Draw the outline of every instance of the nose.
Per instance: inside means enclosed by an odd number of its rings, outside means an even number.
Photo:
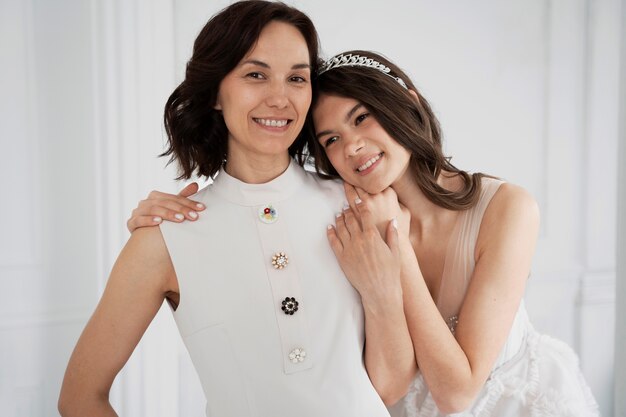
[[[365,141],[360,135],[356,135],[344,141],[345,145],[344,150],[346,157],[350,157],[357,156],[360,152],[365,146]]]
[[[266,102],[268,106],[280,109],[284,108],[288,106],[289,102],[286,92],[286,87],[283,82],[275,81],[270,84],[266,99]]]

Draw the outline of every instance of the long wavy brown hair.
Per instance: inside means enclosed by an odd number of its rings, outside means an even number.
[[[307,43],[312,74],[317,70],[319,43],[317,31],[309,17],[297,9],[280,2],[257,0],[248,0],[234,3],[212,17],[203,28],[195,40],[191,59],[187,63],[185,78],[169,97],[165,106],[164,119],[165,127],[168,138],[168,147],[161,156],[170,156],[169,163],[177,160],[180,170],[180,176],[176,179],[189,178],[195,173],[205,177],[213,177],[219,170],[227,157],[228,131],[221,112],[214,109],[220,84],[226,75],[233,70],[258,39],[263,29],[272,21],[278,21],[290,24],[300,31]],[[304,160],[303,151],[307,141],[304,133],[300,133],[289,149],[289,154],[302,164]]]
[[[443,153],[442,144],[442,135],[440,125],[429,103],[421,94],[407,75],[397,66],[379,54],[368,51],[355,50],[343,53],[369,57],[379,62],[391,69],[389,75],[373,68],[358,66],[344,66],[323,72],[317,79],[317,88],[314,92],[313,109],[321,93],[354,99],[362,103],[390,136],[410,152],[411,156],[409,169],[413,172],[420,188],[430,201],[442,207],[453,210],[463,210],[473,207],[478,200],[481,188],[481,178],[487,175],[480,173],[471,174],[455,167]],[[314,159],[315,167],[318,173],[335,177],[339,175],[328,159],[321,144],[316,140],[312,124],[308,124],[308,149]],[[461,189],[453,191],[445,189],[437,183],[437,179],[443,171],[460,176],[464,182]],[[418,95],[417,101],[405,87],[388,75],[401,78],[409,89]]]

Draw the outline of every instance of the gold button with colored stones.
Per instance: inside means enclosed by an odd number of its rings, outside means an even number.
[[[262,222],[267,224],[271,224],[276,222],[278,218],[278,214],[276,209],[271,205],[267,205],[259,208],[258,213],[259,218]]]

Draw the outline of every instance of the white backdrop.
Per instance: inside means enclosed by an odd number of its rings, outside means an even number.
[[[9,153],[0,168],[3,199],[0,209],[0,282],[6,293],[0,308],[0,408],[7,417],[56,416],[56,400],[64,367],[79,334],[96,303],[111,266],[127,236],[124,223],[133,206],[153,188],[176,191],[173,169],[163,169],[165,160],[155,158],[163,148],[162,109],[167,96],[182,77],[194,38],[209,17],[230,2],[191,0],[0,0],[0,86],[5,98],[0,105],[2,149]],[[359,1],[303,0],[289,2],[307,12],[317,25],[326,55],[349,49],[369,49],[384,53],[407,71],[431,103],[442,123],[447,152],[458,167],[487,172],[524,186],[536,196],[542,211],[542,229],[526,299],[535,327],[568,342],[579,352],[583,369],[606,417],[613,414],[615,248],[620,37],[626,5],[625,0],[476,0],[472,2],[390,0],[373,6]],[[204,401],[168,310],[161,311],[116,383],[111,397],[121,416],[202,416]]]

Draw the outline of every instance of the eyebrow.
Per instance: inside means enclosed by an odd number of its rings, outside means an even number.
[[[254,65],[269,69],[271,68],[270,65],[262,61],[251,59],[249,60],[243,61],[242,64],[243,65],[247,64]],[[298,64],[294,64],[291,68],[292,70],[301,69],[307,69],[311,70],[312,69],[311,65],[304,63],[300,63]]]
[[[346,115],[345,119],[344,119],[346,123],[351,119],[355,112],[357,112],[364,105],[361,103],[357,103],[354,107],[350,109]],[[320,137],[329,134],[333,132],[332,130],[326,130],[316,134],[316,138],[319,142]]]

